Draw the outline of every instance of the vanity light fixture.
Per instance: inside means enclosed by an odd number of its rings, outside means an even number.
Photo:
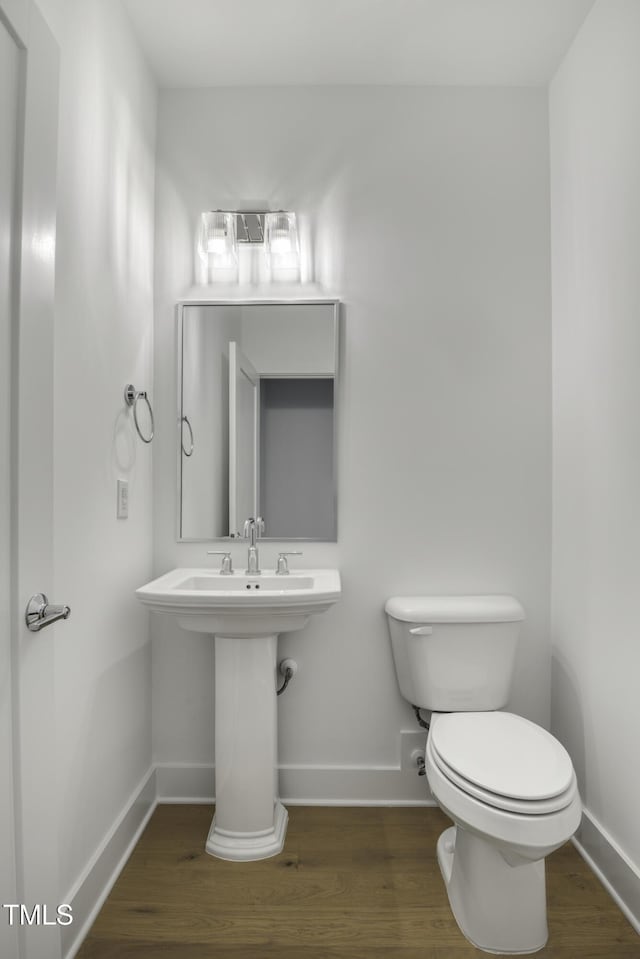
[[[296,213],[279,211],[266,215],[266,249],[273,275],[280,272],[293,271],[298,272],[300,265],[300,255]]]
[[[236,225],[236,217],[234,213],[223,211],[209,211],[201,214],[198,242],[198,252],[201,259],[215,269],[228,269],[233,268],[237,265],[238,255]]]
[[[228,270],[237,268],[239,245],[263,245],[268,265],[274,278],[291,273],[299,274],[300,254],[296,213],[284,211],[231,211],[216,210],[201,213],[198,241],[198,252],[202,262],[213,270]]]

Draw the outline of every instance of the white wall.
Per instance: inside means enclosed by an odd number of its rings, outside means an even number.
[[[624,876],[628,899],[640,924],[640,832],[638,828],[640,765],[637,761],[640,715],[637,595],[640,572],[638,533],[640,526],[640,376],[640,275],[638,271],[640,228],[640,6],[636,0],[598,0],[550,87],[550,115],[552,174],[554,475],[552,728],[572,753],[587,814],[584,843],[606,873]]]
[[[396,762],[400,728],[415,728],[413,715],[398,693],[382,604],[389,595],[415,592],[504,591],[518,595],[528,611],[512,708],[542,723],[548,723],[548,630],[550,515],[550,338],[548,134],[546,91],[531,89],[488,89],[324,87],[164,91],[160,98],[157,169],[155,383],[160,425],[154,463],[155,572],[181,565],[206,565],[204,544],[175,544],[175,408],[174,305],[193,281],[193,238],[199,211],[259,204],[297,210],[312,240],[317,278],[344,299],[339,434],[339,540],[337,545],[305,544],[301,566],[337,565],[343,576],[343,601],[302,633],[280,639],[280,653],[296,656],[301,669],[280,703],[280,761],[292,764],[377,766]],[[157,615],[154,619],[154,752],[160,763],[211,763],[213,754],[213,645],[209,638],[184,634]],[[273,563],[278,544],[262,548],[262,567]]]
[[[151,764],[150,654],[147,615],[134,600],[133,589],[150,578],[151,566],[151,450],[135,438],[122,397],[127,381],[152,392],[152,292],[153,217],[156,92],[151,76],[134,42],[119,3],[108,0],[40,0],[61,47],[61,71],[56,290],[54,427],[55,485],[55,595],[52,601],[69,603],[73,615],[56,633],[57,755],[61,896],[73,887]],[[130,514],[126,521],[116,519],[116,477],[129,480]]]

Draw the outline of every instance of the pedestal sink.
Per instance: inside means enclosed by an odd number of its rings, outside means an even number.
[[[283,849],[288,813],[278,799],[277,760],[276,662],[278,633],[303,629],[312,614],[323,612],[340,599],[340,574],[335,570],[306,570],[282,576],[267,574],[256,576],[234,573],[226,576],[209,569],[175,569],[135,591],[139,600],[154,611],[173,615],[178,625],[187,630],[215,635],[215,751],[216,811],[206,844],[207,852],[222,859],[248,861],[271,857]]]

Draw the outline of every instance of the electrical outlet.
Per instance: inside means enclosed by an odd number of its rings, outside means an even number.
[[[128,481],[124,480],[117,480],[117,519],[124,519],[128,518]]]

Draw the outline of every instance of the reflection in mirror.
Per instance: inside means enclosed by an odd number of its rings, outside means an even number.
[[[264,518],[266,538],[336,541],[336,477],[335,444],[338,302],[325,300],[310,302],[242,302],[185,304],[178,308],[178,385],[179,389],[178,476],[178,538],[182,540],[207,540],[238,536],[249,515]]]

